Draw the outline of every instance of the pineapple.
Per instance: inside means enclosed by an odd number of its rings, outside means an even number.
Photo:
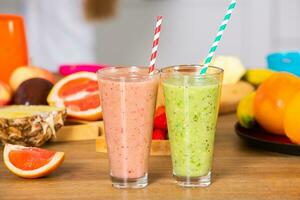
[[[60,108],[48,106],[9,106],[0,108],[0,138],[3,144],[8,143],[21,145],[28,146],[33,146],[37,147],[42,145],[49,140],[56,137],[56,133],[64,124],[66,117],[66,111],[64,108]]]

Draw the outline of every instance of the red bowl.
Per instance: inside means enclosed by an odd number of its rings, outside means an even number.
[[[107,67],[107,65],[89,64],[64,64],[59,66],[59,73],[64,76],[65,76],[78,72],[83,72],[81,71],[89,72],[93,72],[95,73],[100,69]]]

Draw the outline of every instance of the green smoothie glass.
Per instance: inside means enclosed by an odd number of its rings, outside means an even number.
[[[173,175],[180,186],[189,187],[204,187],[210,185],[211,181],[211,174],[213,155],[214,141],[216,125],[218,114],[219,103],[223,74],[223,69],[215,67],[208,67],[206,75],[200,75],[201,65],[183,65],[164,68],[161,74],[164,93],[170,143],[171,145],[171,153],[173,169]]]

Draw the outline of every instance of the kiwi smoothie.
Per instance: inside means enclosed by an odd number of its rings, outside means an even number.
[[[176,178],[181,177],[190,179],[208,176],[209,179],[206,185],[210,185],[210,174],[212,163],[215,131],[218,113],[219,101],[221,86],[221,81],[217,78],[212,77],[200,78],[196,78],[187,75],[185,76],[172,76],[163,81],[163,86],[165,99],[169,136],[171,146],[171,150],[173,169],[173,174]]]

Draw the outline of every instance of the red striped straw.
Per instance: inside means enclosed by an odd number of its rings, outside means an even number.
[[[149,74],[153,74],[151,73],[153,72],[155,68],[155,64],[157,56],[157,53],[159,41],[161,29],[161,26],[163,18],[162,16],[157,16],[157,18],[155,30],[153,43],[151,56],[150,61],[149,70]]]

